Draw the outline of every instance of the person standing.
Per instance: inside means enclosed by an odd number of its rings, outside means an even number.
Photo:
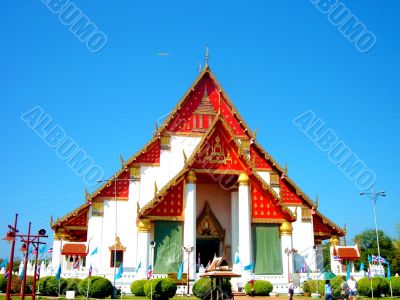
[[[350,278],[347,282],[349,289],[349,299],[352,300],[357,294],[357,282],[352,275]]]
[[[290,280],[288,288],[289,288],[289,300],[293,300],[294,289],[294,285],[292,280]]]
[[[332,287],[330,281],[331,280],[326,280],[325,283],[325,300],[332,300]]]
[[[344,275],[342,278],[341,286],[340,284],[341,290],[341,298],[342,300],[344,299],[349,300],[349,286],[346,280],[346,278]]]

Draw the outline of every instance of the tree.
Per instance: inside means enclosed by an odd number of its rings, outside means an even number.
[[[323,244],[323,266],[325,271],[327,271],[331,270],[331,260],[330,249],[331,245],[330,241]]]
[[[359,267],[362,260],[365,264],[368,262],[367,257],[369,255],[378,255],[377,244],[376,232],[373,228],[362,232],[354,237],[354,243],[358,244],[360,251],[360,260],[355,263],[357,270]],[[395,246],[395,244],[392,239],[383,232],[384,231],[379,230],[378,233],[380,249],[380,253],[383,258],[387,259],[390,264],[392,273],[400,272],[400,252]]]

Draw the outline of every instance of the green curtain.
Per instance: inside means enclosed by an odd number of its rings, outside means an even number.
[[[283,270],[282,266],[281,245],[279,234],[279,229],[277,224],[254,224],[253,228],[254,234],[253,233],[254,241],[254,261],[255,259],[254,270],[255,274],[282,274]]]
[[[162,221],[156,221],[155,224],[154,235],[154,239],[156,243],[154,251],[154,273],[160,273],[165,274],[171,272],[178,272],[179,266],[181,262],[182,258],[182,241],[183,237],[182,232],[182,222]]]

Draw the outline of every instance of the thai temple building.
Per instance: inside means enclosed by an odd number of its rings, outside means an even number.
[[[150,267],[155,278],[178,272],[181,262],[184,262],[184,271],[193,280],[197,279],[214,257],[224,256],[242,276],[243,281],[248,277],[271,280],[275,285],[287,284],[292,273],[323,272],[322,241],[331,239],[336,242],[346,232],[318,210],[318,199],[312,201],[289,176],[287,171],[258,143],[255,134],[247,125],[207,65],[203,70],[147,144],[122,164],[113,177],[91,194],[87,193],[83,204],[66,215],[50,223],[54,233],[52,267],[55,271],[61,263],[63,277],[78,271],[85,277],[91,265],[94,274],[107,276],[112,280],[116,270],[122,264],[124,277],[128,284],[135,279],[146,278]]]

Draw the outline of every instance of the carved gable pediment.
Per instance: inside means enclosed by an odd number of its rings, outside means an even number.
[[[126,247],[125,247],[121,244],[120,237],[118,236],[116,236],[115,245],[110,246],[109,249],[110,251],[114,250],[121,251],[126,251]]]
[[[225,234],[225,230],[224,230],[212,211],[208,202],[206,202],[203,210],[197,220],[196,233],[197,237],[212,238],[216,238],[223,239]]]

